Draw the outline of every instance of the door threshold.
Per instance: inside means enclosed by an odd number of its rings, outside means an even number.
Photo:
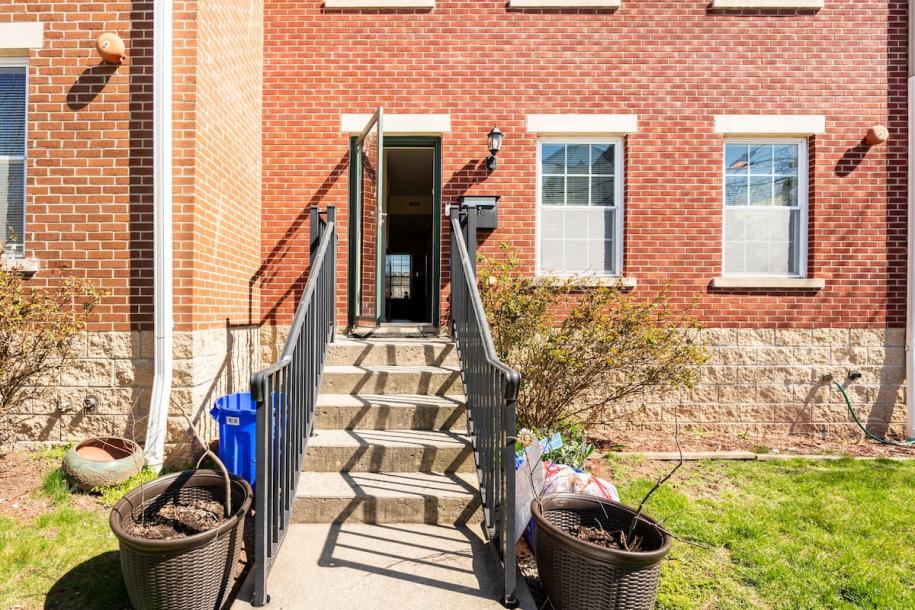
[[[374,328],[351,328],[349,332],[349,336],[360,338],[420,338],[437,337],[440,335],[439,328],[431,324],[422,323],[391,322],[393,323],[383,323],[379,326]]]

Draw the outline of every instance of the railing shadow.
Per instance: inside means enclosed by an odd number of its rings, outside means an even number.
[[[394,580],[452,592],[478,599],[493,599],[500,589],[497,579],[498,569],[490,559],[493,555],[487,548],[487,543],[468,526],[462,525],[443,528],[376,525],[372,529],[344,523],[331,525],[318,560],[318,566],[346,569],[371,576]],[[367,532],[381,529],[379,533],[390,532],[390,536],[374,535]],[[375,580],[375,586],[383,589],[383,585]],[[470,560],[470,567],[462,567]]]

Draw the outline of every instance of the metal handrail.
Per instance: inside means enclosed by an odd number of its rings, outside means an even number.
[[[477,284],[475,266],[476,244],[476,210],[471,209],[464,214],[465,224],[461,225],[461,209],[451,207],[452,258],[451,263],[452,295],[451,318],[454,337],[459,353],[468,410],[468,430],[472,443],[481,493],[486,531],[490,540],[502,559],[503,571],[503,605],[515,606],[516,564],[514,532],[515,510],[515,410],[521,379],[520,373],[498,359]]]
[[[321,218],[317,207],[311,208],[311,260],[310,273],[297,308],[282,354],[276,362],[253,375],[251,383],[252,397],[256,404],[255,555],[253,570],[254,587],[253,606],[262,606],[268,603],[267,578],[287,531],[296,494],[304,452],[313,429],[315,406],[328,345],[332,342],[335,330],[336,255],[335,208],[329,205],[326,221]]]

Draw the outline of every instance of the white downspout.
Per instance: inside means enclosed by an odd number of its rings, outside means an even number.
[[[153,48],[154,182],[154,308],[155,368],[145,447],[147,463],[156,473],[160,471],[163,463],[172,379],[173,337],[173,295],[172,214],[172,93],[173,15],[172,0],[154,0]]]

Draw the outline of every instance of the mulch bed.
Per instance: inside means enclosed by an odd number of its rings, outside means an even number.
[[[679,438],[683,451],[743,451],[777,453],[789,455],[805,455],[822,454],[845,455],[856,457],[915,457],[915,447],[910,448],[885,445],[862,438],[845,439],[804,434],[770,433],[760,436],[719,433],[707,435],[681,431]],[[592,440],[599,452],[677,452],[677,444],[672,432],[641,432],[627,431],[608,435],[597,435]]]
[[[225,512],[224,507],[221,503],[214,501],[195,500],[188,504],[167,504],[160,508],[157,514],[146,520],[130,524],[125,530],[130,535],[152,540],[166,540],[182,538],[208,531],[222,524]]]

